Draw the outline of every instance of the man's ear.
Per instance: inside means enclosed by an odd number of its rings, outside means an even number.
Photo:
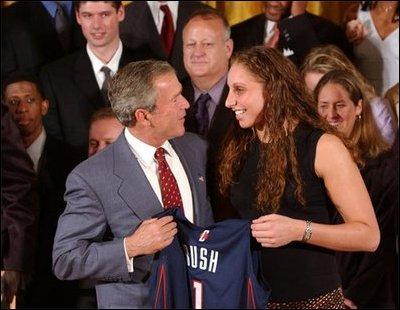
[[[233,40],[231,38],[226,41],[226,46],[228,58],[230,58],[232,56],[234,44]]]
[[[82,25],[80,16],[79,12],[79,8],[78,10],[74,9],[74,11],[76,18],[77,23],[81,26]]]
[[[122,22],[125,18],[125,8],[123,4],[122,4],[117,11],[118,19],[119,22]]]
[[[49,103],[47,99],[46,99],[42,101],[41,104],[41,115],[44,116],[47,114],[49,107]]]
[[[144,109],[137,109],[134,113],[135,118],[137,123],[144,123],[149,122],[149,118],[151,118],[151,113],[148,111]]]

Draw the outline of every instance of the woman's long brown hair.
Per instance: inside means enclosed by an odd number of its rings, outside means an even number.
[[[256,128],[264,130],[269,143],[261,143],[259,164],[258,169],[259,175],[256,187],[256,206],[258,210],[275,213],[279,208],[288,177],[293,178],[295,185],[295,198],[301,205],[305,206],[306,202],[304,197],[302,180],[299,171],[296,148],[294,137],[294,129],[299,122],[308,124],[315,128],[319,128],[326,132],[340,136],[330,125],[320,118],[311,97],[306,91],[305,84],[293,63],[287,59],[276,49],[259,46],[240,52],[233,56],[231,63],[241,65],[256,78],[264,83],[264,107],[257,120]],[[227,194],[230,187],[236,180],[242,163],[251,141],[257,138],[252,129],[242,129],[235,123],[230,129],[226,137],[219,158],[218,175],[221,194]]]

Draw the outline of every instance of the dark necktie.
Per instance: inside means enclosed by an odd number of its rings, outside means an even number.
[[[70,24],[66,13],[63,6],[57,1],[55,1],[57,8],[55,18],[55,28],[58,35],[58,37],[65,51],[69,51],[70,47]]]
[[[101,88],[101,92],[105,101],[106,105],[110,105],[108,97],[108,88],[111,77],[111,68],[110,70],[107,66],[103,66],[100,70],[101,71],[105,74],[104,75],[105,78]]]
[[[158,168],[160,184],[163,204],[164,208],[179,207],[183,213],[183,205],[182,201],[181,196],[177,182],[165,158],[165,151],[162,147],[158,147],[155,153],[155,158],[158,163]]]
[[[207,103],[211,98],[209,94],[205,93],[206,94],[201,94],[197,100],[196,101],[194,106],[195,110],[195,117],[197,124],[197,133],[204,136],[207,134],[209,123],[209,116],[206,102]]]
[[[164,46],[165,51],[169,59],[169,57],[172,49],[174,38],[174,28],[172,16],[171,12],[168,6],[169,5],[160,5],[160,10],[164,12],[164,16],[163,21],[161,32],[161,36],[163,40]]]

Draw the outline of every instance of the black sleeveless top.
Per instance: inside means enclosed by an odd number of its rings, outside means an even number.
[[[333,290],[340,286],[340,278],[336,267],[334,251],[300,242],[291,242],[290,244],[277,248],[262,248],[262,268],[265,279],[270,284],[272,291],[270,302],[296,301],[309,299],[323,294]],[[278,214],[297,219],[309,220],[313,222],[327,224],[331,223],[334,212],[328,197],[322,180],[316,175],[314,167],[316,147],[317,143],[323,132],[303,124],[299,124],[295,130],[294,136],[297,149],[297,154],[300,172],[304,186],[303,191],[306,201],[306,206],[304,207],[297,203],[294,194],[295,185],[292,179],[286,179],[286,186]],[[257,165],[259,160],[259,140],[253,142],[246,156],[241,170],[238,175],[237,182],[231,187],[230,196],[232,204],[242,218],[251,219],[264,215],[255,209],[255,188],[258,177]]]

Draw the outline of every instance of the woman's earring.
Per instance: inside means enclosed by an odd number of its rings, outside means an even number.
[[[358,115],[358,119],[361,120],[361,115],[362,114]]]

